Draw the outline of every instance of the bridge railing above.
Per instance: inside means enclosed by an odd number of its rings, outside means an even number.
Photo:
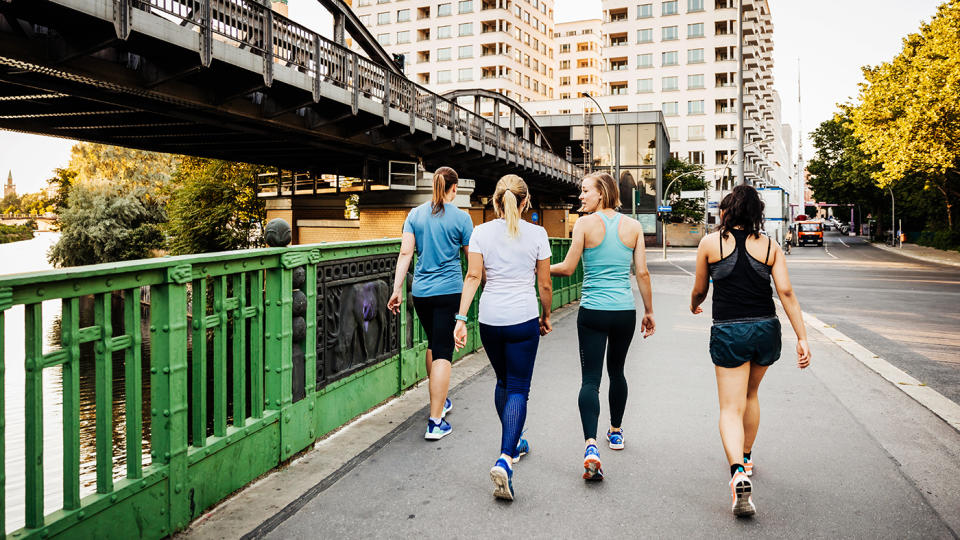
[[[400,77],[383,66],[332,41],[252,0],[115,0],[141,10],[153,13],[174,23],[192,25],[206,36],[219,36],[219,40],[248,49],[264,57],[264,77],[272,82],[273,62],[279,62],[308,74],[313,80],[314,99],[319,101],[322,84],[332,85],[352,91],[353,109],[357,113],[357,96],[361,94],[384,105],[385,122],[389,122],[388,108],[408,113],[412,131],[415,118],[428,122],[436,137],[436,126],[449,130],[450,143],[466,146],[477,144],[482,153],[488,153],[550,176],[576,183],[585,174],[581,168],[486,118],[445,99],[408,79]]]
[[[181,529],[209,507],[346,422],[425,377],[425,337],[405,290],[399,316],[387,310],[400,240],[379,241],[272,248],[144,260],[0,277],[0,406],[7,388],[23,394],[23,412],[0,409],[0,464],[6,455],[25,469],[0,475],[0,495],[12,480],[13,499],[0,499],[0,532],[9,524],[25,524],[11,538],[160,538]],[[579,298],[579,276],[553,279],[555,308]],[[473,305],[467,346],[457,357],[480,347]],[[568,238],[551,240],[554,262],[562,260],[570,245]],[[23,348],[4,340],[16,334]],[[60,508],[49,508],[50,500],[62,501]]]

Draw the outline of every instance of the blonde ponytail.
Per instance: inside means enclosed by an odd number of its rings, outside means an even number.
[[[506,222],[508,237],[517,238],[520,233],[519,224],[522,212],[529,208],[529,190],[523,179],[516,175],[510,174],[502,177],[497,184],[493,199],[495,212],[498,216],[503,218]]]
[[[431,205],[432,215],[443,215],[445,210],[444,201],[447,191],[454,185],[458,184],[458,175],[451,167],[440,167],[435,172],[433,176],[433,189]]]

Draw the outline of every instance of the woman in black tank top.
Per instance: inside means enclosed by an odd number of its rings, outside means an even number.
[[[697,269],[690,309],[695,315],[702,312],[700,306],[706,298],[711,277],[714,285],[712,304],[713,322],[710,338],[710,352],[715,368],[720,406],[719,429],[732,476],[729,483],[734,515],[751,516],[756,510],[751,497],[753,468],[752,451],[759,424],[758,387],[767,369],[781,356],[781,329],[772,296],[771,276],[784,309],[797,336],[797,366],[802,369],[809,365],[810,353],[800,307],[790,283],[783,253],[777,244],[763,233],[763,203],[754,187],[738,186],[720,202],[720,228],[701,240],[697,253]]]

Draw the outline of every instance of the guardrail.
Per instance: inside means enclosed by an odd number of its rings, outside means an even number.
[[[435,138],[438,126],[449,130],[451,146],[478,144],[481,153],[502,156],[515,164],[568,181],[578,182],[585,172],[575,165],[488,119],[454,103],[362,56],[300,25],[253,0],[115,0],[115,13],[121,14],[117,28],[129,26],[122,14],[133,8],[156,14],[174,24],[191,25],[200,30],[201,55],[206,65],[210,63],[213,35],[264,57],[264,80],[272,82],[274,62],[280,62],[304,72],[312,78],[314,99],[319,100],[322,85],[332,85],[349,91],[353,113],[358,111],[358,97],[362,95],[383,105],[384,123],[390,122],[389,108],[408,114],[411,133],[415,130],[415,119],[428,122]]]
[[[25,370],[23,443],[24,491],[0,502],[0,530],[5,531],[9,507],[23,503],[25,527],[13,532],[11,538],[159,538],[180,530],[206,509],[358,415],[425,378],[425,337],[406,292],[400,316],[386,310],[400,240],[295,246],[143,260],[0,277],[0,406],[6,384],[4,374],[9,362],[22,362]],[[44,375],[59,369],[62,383],[62,508],[45,507],[52,494],[44,482],[44,473],[57,467],[44,459],[44,402],[57,392],[44,392]],[[13,308],[24,313],[23,358],[4,358],[6,318]],[[579,299],[582,275],[554,279],[554,307]],[[0,426],[0,464],[11,451],[6,413]],[[81,445],[81,424],[95,423],[95,448]],[[561,261],[569,247],[569,239],[552,239],[553,262]],[[480,347],[478,327],[471,321],[467,346],[457,358]],[[44,318],[44,302],[59,302],[59,322]],[[95,492],[84,496],[81,481],[95,474]],[[93,386],[95,391],[81,395],[81,377]],[[0,477],[0,495],[6,492],[7,476]]]

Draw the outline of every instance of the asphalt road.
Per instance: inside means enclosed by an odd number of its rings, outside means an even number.
[[[874,248],[859,237],[841,237],[837,232],[826,232],[825,247],[794,248],[787,261],[791,279],[803,309],[846,335],[879,356],[935,389],[955,402],[960,404],[960,268],[921,261]],[[663,275],[685,275],[695,269],[691,250],[673,250],[668,255],[668,262],[663,261],[658,254],[648,256],[651,273]]]
[[[266,534],[268,538],[490,538],[494,537],[547,538],[707,538],[748,536],[762,538],[954,538],[948,523],[958,503],[955,475],[957,456],[941,457],[945,449],[960,447],[960,435],[816,332],[811,337],[814,359],[821,364],[802,372],[796,368],[791,334],[784,335],[784,358],[767,374],[761,394],[763,425],[754,451],[756,518],[740,521],[730,514],[729,473],[716,428],[717,410],[714,374],[707,351],[710,321],[709,311],[695,318],[686,308],[690,277],[655,275],[658,333],[646,341],[636,336],[626,368],[631,391],[624,426],[627,448],[619,453],[600,447],[607,479],[590,485],[582,481],[582,442],[576,405],[580,378],[574,315],[555,322],[554,334],[542,340],[533,379],[527,424],[532,450],[515,468],[516,501],[509,503],[493,499],[488,471],[498,454],[499,426],[493,404],[494,381],[489,368],[453,391],[452,434],[438,442],[423,441],[425,419],[417,415],[393,439],[322,491],[311,494],[299,509]],[[900,450],[936,446],[917,459],[924,471],[932,467],[942,472],[933,479],[953,483],[928,487],[909,475],[899,459]],[[892,413],[864,413],[855,409],[862,403],[887,406]],[[606,377],[601,388],[601,427],[607,418]],[[878,421],[895,420],[892,435]],[[911,419],[908,428],[897,415],[902,413]]]

